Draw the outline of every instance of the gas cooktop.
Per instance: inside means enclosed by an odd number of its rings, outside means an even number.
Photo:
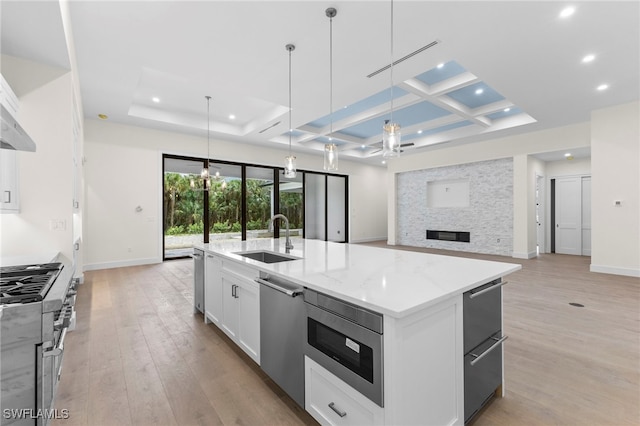
[[[24,265],[0,267],[0,304],[21,303],[26,303],[42,301],[61,270],[63,267],[62,263],[48,263],[46,264],[40,264]]]

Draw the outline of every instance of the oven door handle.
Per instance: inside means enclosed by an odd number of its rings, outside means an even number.
[[[64,350],[64,341],[66,337],[68,327],[64,327],[62,330],[58,344],[53,349],[43,352],[43,357],[47,357],[58,356],[62,354]]]
[[[302,290],[293,290],[282,287],[270,282],[263,279],[257,278],[254,281],[260,284],[264,285],[282,293],[283,293],[291,297],[295,297],[301,294],[302,294]]]

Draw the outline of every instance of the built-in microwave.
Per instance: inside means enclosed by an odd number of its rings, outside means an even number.
[[[339,378],[377,404],[383,407],[383,315],[309,289],[305,289],[304,297],[307,314],[305,354]]]

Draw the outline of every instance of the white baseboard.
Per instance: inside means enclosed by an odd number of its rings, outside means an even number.
[[[108,269],[124,267],[145,265],[161,263],[163,261],[161,259],[151,258],[141,259],[136,259],[121,261],[89,264],[85,264],[83,268],[84,271],[88,271],[104,269]]]
[[[634,277],[640,277],[640,269],[624,268],[607,266],[603,265],[598,265],[590,264],[590,270],[591,272],[611,274],[618,275]]]
[[[534,251],[532,252],[512,252],[512,256],[513,258],[524,259],[531,259],[537,257],[537,253]]]
[[[358,239],[354,239],[349,242],[353,243],[361,243],[370,242],[381,241],[385,241],[387,240],[387,236],[382,236],[382,237],[362,238]]]

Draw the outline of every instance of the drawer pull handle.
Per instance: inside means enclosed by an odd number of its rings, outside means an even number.
[[[332,402],[328,404],[329,408],[330,408],[337,414],[341,417],[341,418],[346,416],[347,414],[346,412],[336,407],[334,402]]]
[[[486,350],[486,351],[479,355],[477,355],[473,353],[469,354],[474,358],[470,363],[471,366],[476,365],[475,364],[497,347],[502,343],[509,337],[507,336],[506,335],[499,339],[498,339],[494,337],[490,338],[496,342]]]
[[[469,298],[472,299],[485,293],[501,287],[508,283],[508,281],[504,281],[502,282],[494,285],[477,292],[471,292]]]

